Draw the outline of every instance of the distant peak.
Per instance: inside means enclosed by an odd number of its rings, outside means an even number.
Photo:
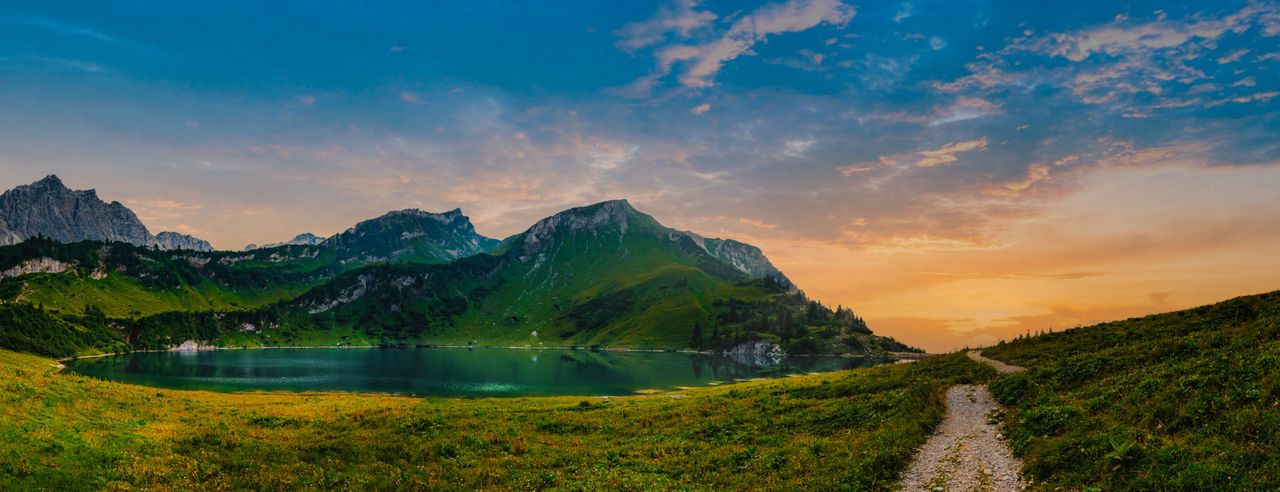
[[[621,208],[634,210],[634,209],[627,199],[615,199],[603,201],[591,206],[592,207]]]
[[[440,213],[428,212],[415,208],[406,209],[388,212],[379,218],[416,217],[425,217],[439,219],[450,219],[462,216],[462,212],[460,208],[456,208],[452,210]]]
[[[67,189],[62,180],[56,175],[51,174],[29,185],[34,188],[48,190],[52,190]]]
[[[569,209],[555,215],[579,215],[601,213],[623,213],[637,211],[626,199],[616,199],[604,201],[589,205]]]
[[[55,174],[50,174],[38,181],[37,180],[37,184],[43,184],[60,186],[64,186],[62,180]]]

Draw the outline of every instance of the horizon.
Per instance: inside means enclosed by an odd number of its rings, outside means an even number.
[[[49,174],[131,208],[153,233],[173,231],[208,240],[222,251],[284,241],[306,231],[326,238],[385,212],[413,208],[436,213],[461,208],[482,235],[500,240],[562,210],[621,197],[668,227],[754,244],[812,299],[853,308],[875,332],[933,352],[987,344],[1021,334],[1170,311],[1280,288],[1280,192],[1280,3],[1270,2],[1088,4],[1069,9],[1039,9],[1011,2],[875,2],[792,0],[740,3],[687,1],[646,4],[350,5],[339,3],[265,6],[239,1],[208,7],[160,5],[88,9],[89,4],[0,6],[0,149],[0,190],[31,183]]]

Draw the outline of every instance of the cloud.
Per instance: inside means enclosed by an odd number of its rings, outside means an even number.
[[[1168,20],[1163,18],[1147,22],[1133,22],[1126,16],[1118,16],[1111,23],[1074,32],[1054,34],[1024,45],[1025,49],[1043,52],[1075,62],[1082,61],[1096,54],[1103,54],[1115,57],[1125,56],[1140,52],[1159,51],[1177,48],[1193,42],[1216,40],[1228,32],[1240,34],[1262,19],[1263,14],[1276,11],[1276,6],[1253,3],[1230,15],[1214,18],[1198,18],[1187,21]]]
[[[1044,164],[1034,163],[1028,166],[1026,177],[1022,179],[1005,183],[989,188],[986,193],[993,196],[1016,197],[1020,195],[1038,182],[1047,181],[1051,179],[1050,167]]]
[[[38,17],[25,17],[20,21],[28,25],[46,28],[63,34],[86,37],[109,43],[119,43],[120,41],[116,38],[92,29],[77,26],[73,26]]]
[[[947,46],[947,42],[940,37],[934,36],[929,41],[931,49],[935,51],[942,50]]]
[[[1249,53],[1251,51],[1247,49],[1240,49],[1231,52],[1217,59],[1217,64],[1226,64],[1233,63],[1239,60]]]
[[[183,234],[192,235],[197,235],[205,233],[203,230],[190,226],[186,224],[178,224],[175,228],[176,231]]]
[[[711,103],[703,103],[697,106],[696,106],[689,111],[695,115],[701,115],[707,112],[711,109]]]
[[[784,142],[784,147],[783,154],[789,157],[802,157],[817,141],[813,139],[790,139],[785,141]]]
[[[176,200],[166,199],[146,198],[148,199],[123,199],[124,204],[136,213],[140,219],[146,222],[162,222],[186,217],[203,209],[203,205]]]
[[[683,68],[676,79],[681,85],[692,88],[704,88],[713,86],[715,77],[725,64],[741,56],[755,54],[752,50],[756,44],[764,41],[771,35],[804,31],[822,24],[843,26],[856,15],[855,8],[838,0],[791,0],[786,2],[765,5],[748,14],[737,18],[727,30],[716,34],[708,41],[698,44],[676,44],[655,49],[656,67],[650,74],[633,82],[626,92],[632,94],[643,94],[651,90],[657,82],[672,73],[678,64]],[[659,42],[652,36],[624,37],[625,46],[646,46]]]
[[[957,154],[959,154],[987,148],[988,142],[986,136],[979,139],[949,143],[937,149],[925,150],[916,152],[919,158],[914,161],[914,166],[924,168],[928,168],[943,165],[947,165],[958,160]]]
[[[914,12],[914,8],[912,2],[903,2],[895,13],[891,18],[893,22],[898,23],[912,16]]]
[[[718,17],[713,13],[703,10],[697,10],[698,0],[679,0],[672,4],[661,7],[653,17],[645,21],[627,24],[615,33],[622,38],[616,45],[625,50],[632,51],[659,43],[667,39],[669,35],[674,34],[680,38],[688,38],[693,31],[709,25]]]
[[[856,115],[857,119],[897,122],[919,124],[933,127],[995,115],[1002,113],[1001,107],[986,99],[981,97],[962,97],[955,98],[948,103],[936,105],[926,111],[918,112],[909,112],[897,111]]]
[[[399,98],[404,101],[413,104],[418,105],[422,105],[426,103],[416,92],[410,91],[401,91],[399,94]]]
[[[397,53],[401,53],[406,50],[406,46],[394,45],[389,48],[390,53],[391,52]]]
[[[872,171],[875,167],[867,165],[852,165],[850,166],[844,166],[837,168],[842,175],[847,177],[856,174]]]
[[[933,84],[939,91],[984,97],[1008,88],[1065,87],[1075,99],[1086,104],[1109,107],[1112,114],[1126,118],[1147,118],[1176,110],[1225,104],[1235,98],[1251,98],[1246,94],[1233,94],[1215,101],[1201,97],[1201,85],[1227,76],[1216,66],[1237,63],[1250,53],[1249,49],[1223,48],[1221,41],[1228,36],[1239,37],[1266,27],[1272,17],[1280,16],[1280,4],[1252,2],[1236,10],[1210,14],[1194,13],[1175,19],[1162,12],[1146,19],[1120,15],[1108,22],[1072,31],[1041,33],[1028,29],[1021,36],[1008,39],[1008,44],[998,51],[983,53],[965,67],[969,74],[950,82]],[[1239,85],[1234,92],[1249,92],[1248,85]],[[1065,60],[1069,63],[1055,63],[1053,59]]]
[[[775,224],[767,223],[756,219],[746,218],[740,218],[739,223],[751,226],[756,228],[770,230],[776,229],[778,226]]]
[[[317,99],[315,95],[304,95],[298,98],[298,102],[305,106],[310,106],[314,105]]]

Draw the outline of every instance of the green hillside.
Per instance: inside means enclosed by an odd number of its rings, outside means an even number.
[[[80,242],[67,245],[38,238],[0,249],[0,272],[10,271],[9,278],[0,278],[0,302],[34,307],[24,334],[66,323],[96,335],[76,340],[112,340],[106,344],[66,343],[39,353],[64,356],[105,351],[123,339],[133,349],[164,349],[190,340],[223,346],[472,344],[567,347],[726,350],[747,342],[773,342],[791,353],[879,353],[914,350],[891,339],[876,336],[850,310],[829,308],[806,298],[755,247],[738,242],[710,239],[665,227],[621,200],[563,211],[498,244],[477,234],[459,210],[438,215],[409,209],[367,221],[317,246],[285,246],[241,252],[162,251],[117,243]],[[84,323],[88,313],[109,317],[108,323]]]
[[[57,311],[79,314],[92,306],[115,318],[129,318],[170,311],[221,310],[244,309],[292,298],[335,275],[340,269],[317,248],[294,246],[248,252],[223,252],[163,251],[120,243],[81,242],[65,244],[46,239],[36,238],[15,245],[0,247],[0,272],[16,269],[56,269],[0,279],[0,301],[38,305]]]
[[[181,314],[167,313],[121,323],[135,347],[162,348],[194,340],[226,345],[372,344],[393,345],[429,344],[612,347],[655,349],[727,349],[739,343],[760,340],[776,342],[793,353],[877,353],[912,350],[892,340],[874,336],[861,321],[845,310],[837,313],[768,278],[756,279],[714,257],[684,233],[666,228],[623,202],[608,202],[556,215],[507,240],[491,254],[478,254],[446,264],[380,264],[349,271],[293,299],[245,312]]]
[[[983,351],[985,355],[1030,369],[1026,373],[1003,377],[992,386],[997,398],[1010,407],[1006,429],[1014,452],[1024,457],[1027,476],[1036,480],[1038,489],[1135,490],[1275,490],[1280,484],[1280,291],[1183,311],[1108,323],[1014,341]]]

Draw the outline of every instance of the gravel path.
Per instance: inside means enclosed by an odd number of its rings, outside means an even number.
[[[956,385],[947,392],[947,413],[943,422],[918,453],[908,471],[904,475],[899,487],[906,491],[1021,491],[1027,488],[1021,477],[1021,461],[1014,457],[1000,432],[997,417],[1000,408],[986,385]]]
[[[971,360],[981,363],[986,364],[996,369],[999,373],[1004,374],[1019,373],[1025,371],[1024,367],[1013,366],[1000,361],[984,357],[981,350],[973,350],[966,353]]]

